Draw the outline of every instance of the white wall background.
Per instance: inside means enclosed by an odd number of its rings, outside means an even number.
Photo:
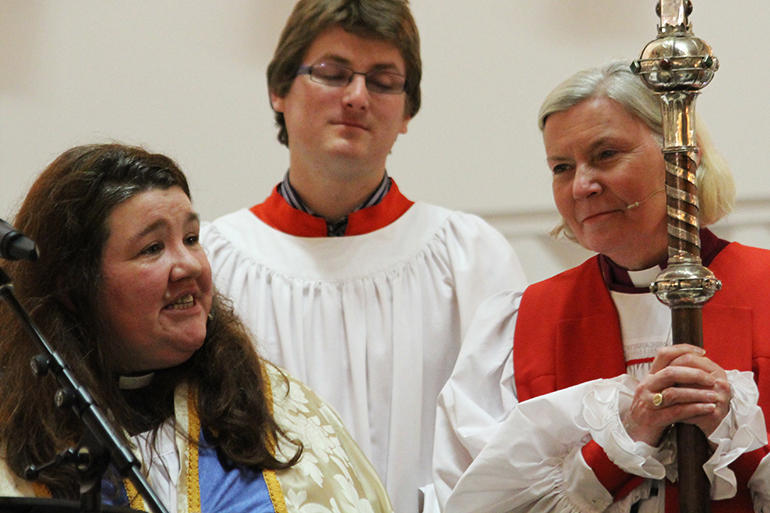
[[[277,0],[0,0],[0,217],[10,219],[37,173],[58,154],[71,145],[115,140],[141,145],[174,157],[190,177],[196,206],[206,220],[262,200],[284,172],[288,163],[287,150],[277,143],[265,87],[265,69],[293,1]],[[570,243],[550,241],[545,234],[556,218],[550,195],[550,180],[534,116],[547,91],[574,71],[615,58],[634,58],[656,34],[655,0],[411,0],[421,34],[424,60],[423,107],[393,150],[387,167],[409,197],[483,214],[516,245],[531,280],[541,279],[580,261],[587,254]],[[743,0],[733,3],[714,0],[694,0],[693,31],[712,45],[722,67],[698,101],[698,112],[707,120],[716,143],[733,167],[739,196],[736,212],[716,227],[719,234],[770,249],[770,188],[764,166],[770,109],[766,89],[770,79],[770,67],[765,63],[770,9],[766,0]]]

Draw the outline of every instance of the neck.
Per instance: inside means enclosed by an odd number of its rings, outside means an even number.
[[[638,271],[648,269],[658,265],[665,264],[667,256],[667,252],[663,252],[662,254],[643,259],[630,257],[626,259],[617,259],[614,257],[610,257],[616,264],[629,271]]]
[[[301,168],[292,167],[289,172],[289,180],[292,186],[306,206],[315,213],[328,221],[336,221],[345,217],[358,207],[372,194],[382,181],[384,174],[384,168],[378,172],[346,173],[332,173],[320,171],[307,172]]]
[[[640,235],[639,239],[627,244],[620,244],[616,247],[602,252],[618,265],[630,271],[634,271],[646,269],[666,262],[668,250],[668,237],[665,227],[653,237],[644,237]]]

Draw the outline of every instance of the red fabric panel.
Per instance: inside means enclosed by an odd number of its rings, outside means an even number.
[[[643,482],[642,478],[627,473],[621,469],[610,460],[603,448],[592,440],[581,448],[583,458],[586,462],[593,470],[598,479],[614,498],[615,501],[620,500]]]

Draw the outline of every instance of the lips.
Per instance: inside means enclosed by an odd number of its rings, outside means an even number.
[[[610,209],[602,211],[590,213],[583,216],[579,218],[579,222],[584,223],[582,222],[590,221],[609,214],[618,213],[623,211],[620,209]]]
[[[182,310],[190,308],[195,306],[195,300],[192,294],[189,293],[181,296],[171,303],[165,306],[164,309],[178,310]]]
[[[364,130],[368,130],[367,126],[362,123],[358,121],[352,120],[339,120],[331,122],[333,123],[331,124],[345,126]]]

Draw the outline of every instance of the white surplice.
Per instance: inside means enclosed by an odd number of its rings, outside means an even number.
[[[232,299],[237,312],[253,332],[261,355],[285,368],[333,405],[387,486],[397,512],[417,512],[422,487],[426,512],[436,509],[431,480],[431,467],[436,399],[455,362],[464,333],[480,301],[500,290],[525,287],[524,273],[508,241],[478,217],[418,202],[392,223],[368,234],[343,237],[298,237],[273,229],[246,209],[222,217],[202,228],[202,241],[211,260],[216,287]]]

